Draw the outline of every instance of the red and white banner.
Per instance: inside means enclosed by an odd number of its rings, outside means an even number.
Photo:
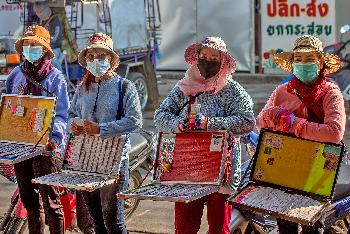
[[[292,50],[293,42],[298,36],[306,34],[314,35],[320,38],[325,46],[335,43],[336,37],[335,12],[335,0],[261,0],[261,15],[262,49],[261,53],[262,59],[262,63],[265,73],[280,71],[276,66],[272,59],[272,54]]]

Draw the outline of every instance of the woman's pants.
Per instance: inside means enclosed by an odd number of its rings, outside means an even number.
[[[225,201],[230,196],[226,194],[215,193],[188,203],[183,203],[179,202],[175,203],[175,234],[194,234],[198,232],[200,228],[203,211],[205,203],[207,204],[207,216],[209,227],[209,234],[229,234],[230,232],[229,228],[232,210],[232,206]]]
[[[81,231],[85,234],[95,234],[94,227],[91,216],[90,215],[86,204],[83,195],[84,191],[77,190],[76,193],[76,215],[77,225],[80,230]]]
[[[124,208],[125,204],[124,200],[116,199],[116,192],[124,191],[128,189],[129,175],[128,161],[124,160],[121,165],[119,173],[119,183],[106,186],[100,189],[96,190],[92,192],[83,192],[83,196],[87,206],[89,212],[94,224],[95,233],[100,234],[124,234],[128,233],[126,227],[124,217]]]
[[[43,176],[57,171],[57,166],[54,162],[53,159],[47,156],[38,156],[18,163],[14,166],[16,174],[19,191],[22,202],[27,211],[28,226],[30,234],[44,234],[45,221],[45,217],[51,234],[60,234],[64,233],[64,222],[63,209],[60,201],[59,192],[56,187],[45,185],[32,184],[31,180],[36,177]]]

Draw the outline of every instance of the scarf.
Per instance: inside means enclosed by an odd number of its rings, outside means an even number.
[[[323,108],[323,99],[328,90],[327,81],[326,77],[324,76],[319,77],[313,84],[307,85],[298,80],[296,76],[293,76],[292,80],[288,84],[287,88],[289,92],[294,92],[300,99],[307,108],[308,110],[308,120],[314,122],[319,123],[323,123],[325,115]]]
[[[24,72],[27,76],[33,79],[37,82],[40,83],[49,75],[53,68],[53,64],[52,66],[51,61],[52,60],[50,56],[46,54],[41,59],[38,65],[35,66],[35,65],[31,63],[27,60],[24,61],[22,65],[21,65]],[[24,90],[24,94],[32,94],[36,96],[40,96],[42,93],[42,89],[31,82],[27,80],[27,82],[26,86]]]
[[[223,88],[226,86],[229,76],[229,75],[225,76],[222,76],[218,78],[214,78],[206,79],[200,75],[200,72],[196,64],[195,65],[191,65],[191,66],[186,72],[185,77],[178,82],[178,85],[181,91],[187,96],[194,96],[198,93],[203,92],[213,92],[214,94],[218,92]]]

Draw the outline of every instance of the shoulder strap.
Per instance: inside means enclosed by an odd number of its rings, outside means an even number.
[[[119,95],[118,108],[116,118],[116,120],[120,120],[121,118],[125,116],[124,109],[123,100],[126,93],[127,87],[129,82],[130,81],[124,78],[120,78],[118,82],[118,89]]]
[[[190,99],[182,105],[176,113],[176,116],[178,116],[181,112],[184,107],[185,107],[189,104],[190,104],[195,101],[196,98],[204,93],[205,92],[200,92],[198,93],[194,96],[190,96]]]
[[[123,82],[122,86],[121,95],[123,98],[125,96],[128,85],[130,81],[128,79],[124,79]]]
[[[57,96],[52,92],[51,92],[44,86],[30,77],[25,73],[23,68],[21,67],[23,66],[19,66],[21,70],[21,71],[25,77],[27,81],[28,81],[41,89],[48,93],[50,96],[55,97]]]
[[[57,15],[53,14],[49,17],[49,19],[45,21],[45,22],[42,26],[46,28],[52,20],[52,19]]]

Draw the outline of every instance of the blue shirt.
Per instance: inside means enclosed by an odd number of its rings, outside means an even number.
[[[133,83],[129,81],[123,100],[123,104],[124,116],[120,120],[116,120],[118,109],[119,97],[118,82],[120,78],[118,75],[101,82],[100,84],[96,83],[91,83],[88,91],[83,83],[79,85],[73,97],[69,114],[70,118],[78,117],[81,119],[87,119],[100,124],[100,132],[101,138],[105,138],[125,135],[133,131],[142,126],[142,115],[138,93]],[[122,158],[123,159],[128,156],[124,154]],[[96,109],[94,113],[95,101],[96,103]]]

